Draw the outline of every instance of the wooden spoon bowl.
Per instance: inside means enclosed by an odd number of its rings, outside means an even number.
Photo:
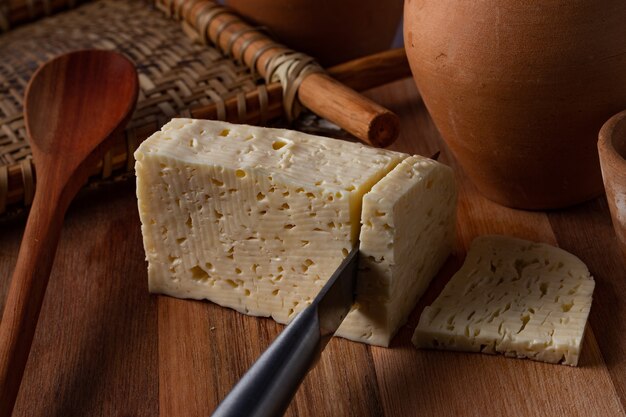
[[[122,55],[110,51],[84,50],[63,55],[48,62],[36,71],[26,89],[24,107],[25,121],[37,174],[37,186],[7,297],[0,327],[0,417],[7,417],[11,415],[29,353],[54,258],[64,216],[69,203],[88,178],[90,169],[107,148],[108,139],[120,132],[132,114],[138,93],[137,73],[132,63]]]

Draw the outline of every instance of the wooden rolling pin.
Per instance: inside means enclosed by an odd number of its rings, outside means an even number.
[[[411,76],[410,70],[405,53],[402,47],[350,61],[328,69],[328,73],[348,86],[360,91],[365,90],[394,81]],[[283,116],[282,98],[282,86],[278,83],[271,83],[265,87],[267,91],[268,102],[266,111],[263,118],[260,112],[259,98],[260,94],[260,88],[249,92],[244,96],[246,111],[244,118],[239,118],[237,97],[233,97],[224,101],[226,121],[244,123],[255,125],[261,124],[263,120],[271,120]],[[160,128],[156,123],[134,128],[129,132],[114,139],[112,147],[104,159],[92,168],[91,175],[107,177],[114,171],[118,171],[125,168],[132,169],[133,163],[133,158],[129,156],[139,143]],[[34,192],[34,188],[24,189],[24,183],[30,183],[23,178],[23,169],[18,163],[8,167],[8,188],[6,196],[6,206],[23,202],[29,206]],[[218,119],[218,108],[216,104],[193,108],[189,111],[191,117],[202,119]],[[2,205],[0,205],[0,215],[2,212]]]
[[[364,142],[374,146],[387,147],[397,138],[399,131],[399,119],[395,114],[339,82],[325,72],[313,72],[304,76],[297,90],[297,97],[304,106],[318,115],[335,123]],[[277,56],[292,51],[276,43],[261,31],[244,22],[237,14],[222,6],[216,6],[214,2],[207,0],[156,0],[159,7],[183,21],[199,33],[201,37],[208,39],[223,51],[241,59],[246,65],[265,77],[268,69],[267,64]],[[211,20],[206,18],[212,14]]]

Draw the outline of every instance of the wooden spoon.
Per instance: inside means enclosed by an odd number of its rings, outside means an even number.
[[[0,327],[0,416],[7,417],[11,415],[27,360],[53,262],[65,212],[71,200],[87,180],[89,170],[106,149],[107,139],[119,133],[132,114],[138,93],[137,73],[132,63],[122,55],[109,51],[85,50],[70,53],[53,59],[39,68],[33,76],[26,90],[24,106],[25,121],[37,173],[37,186],[7,297]]]

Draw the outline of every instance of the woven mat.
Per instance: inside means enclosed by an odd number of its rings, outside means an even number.
[[[86,48],[110,49],[122,52],[136,64],[139,73],[140,91],[137,109],[126,131],[128,154],[132,154],[136,145],[132,139],[155,131],[176,115],[196,106],[207,105],[214,101],[212,97],[225,99],[257,88],[257,82],[246,68],[225,57],[217,50],[209,46],[194,43],[184,34],[179,25],[166,17],[149,3],[141,1],[101,0],[20,27],[0,36],[0,138],[0,214],[6,212],[7,206],[23,208],[30,205],[34,192],[34,169],[30,161],[30,150],[26,141],[22,107],[23,92],[30,77],[38,66],[52,57],[68,51]],[[102,162],[99,178],[110,178],[132,167],[132,160],[112,161],[110,152]],[[15,186],[15,178],[23,182]],[[12,189],[22,190],[13,194]]]

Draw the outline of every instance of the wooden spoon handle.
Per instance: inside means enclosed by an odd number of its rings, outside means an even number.
[[[0,417],[10,417],[12,412],[26,364],[53,262],[67,204],[63,204],[57,193],[38,193],[35,196],[19,251],[16,267],[12,277],[0,326]]]

